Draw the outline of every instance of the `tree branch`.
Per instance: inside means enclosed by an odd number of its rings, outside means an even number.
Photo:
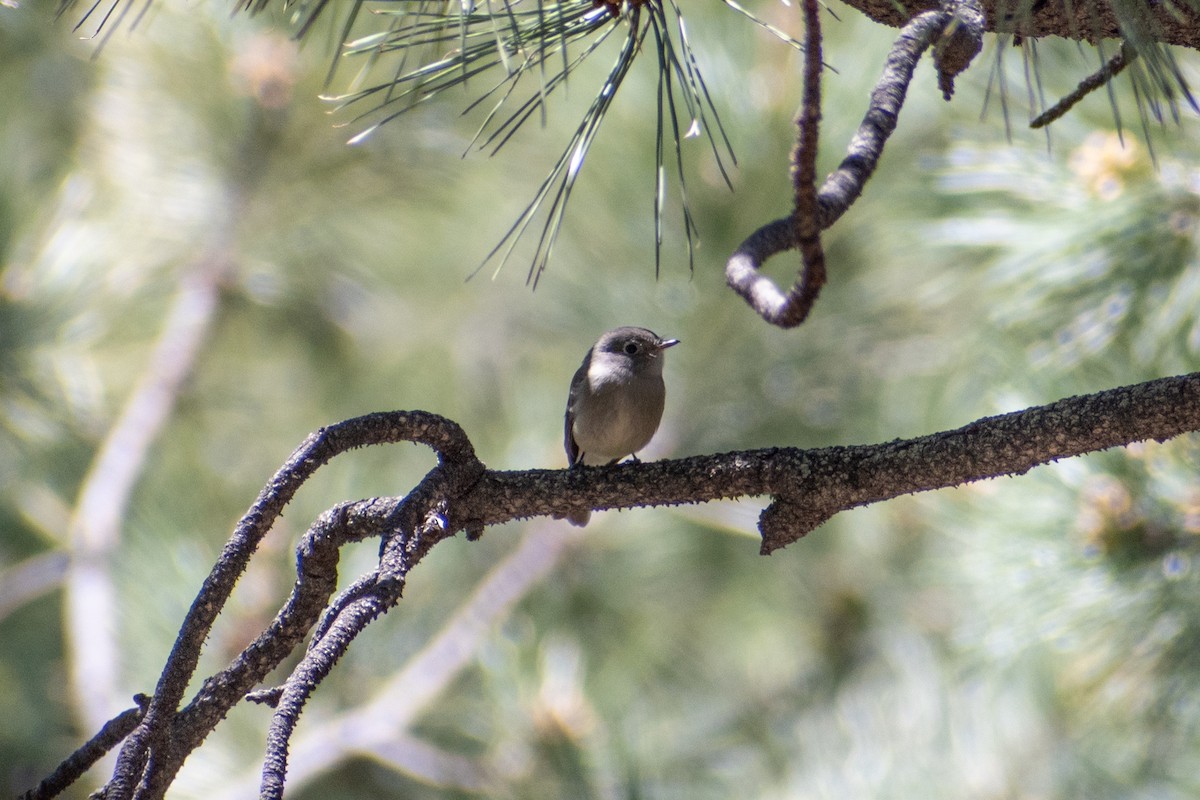
[[[795,284],[769,320],[780,327],[789,328],[797,326],[806,319],[826,279],[825,258],[820,238],[821,233],[819,198],[816,183],[816,171],[821,113],[820,77],[823,66],[818,0],[803,0],[805,23],[805,57],[802,105],[797,121],[797,139],[791,157],[794,198],[792,219],[792,232],[801,255],[802,267]]]
[[[1200,372],[1065,399],[1049,405],[982,419],[955,430],[875,445],[838,446],[817,449],[771,448],[654,462],[562,470],[487,471],[478,460],[464,432],[453,422],[425,412],[378,413],[342,422],[311,435],[267,486],[237,528],[188,615],[144,719],[127,740],[113,778],[102,794],[109,800],[123,796],[162,797],[186,757],[243,697],[292,651],[318,621],[336,586],[339,547],[377,535],[383,541],[377,569],[340,596],[321,622],[318,636],[280,692],[265,695],[279,701],[263,781],[264,797],[282,794],[289,737],[306,699],[365,625],[397,603],[409,572],[435,544],[464,529],[473,537],[485,526],[536,516],[562,516],[581,507],[603,509],[682,504],[768,494],[773,500],[759,518],[764,555],[796,541],[840,511],[907,494],[1024,472],[1050,461],[1149,439],[1161,440],[1200,429]],[[320,515],[298,545],[297,580],[290,598],[269,627],[227,669],[208,679],[186,709],[174,711],[194,670],[201,643],[255,545],[297,487],[331,457],[354,447],[400,441],[422,442],[439,452],[439,464],[404,498],[377,498],[342,504]]]
[[[1031,4],[1014,3],[1009,0],[984,0],[979,4],[985,19],[984,32],[1013,34],[1029,38],[1043,38],[1053,36],[1095,44],[1103,39],[1126,38],[1115,2],[1074,2],[1070,0],[1040,0]],[[1136,5],[1145,27],[1158,42],[1200,49],[1200,17],[1195,6],[1185,3],[1155,2]],[[848,4],[877,22],[898,28],[904,27],[914,16],[939,8],[939,0],[906,0],[902,3],[891,0],[848,0]],[[1020,8],[1028,8],[1027,13],[1014,13]],[[1121,4],[1121,9],[1132,9],[1132,5]]]
[[[1032,467],[1060,459],[1150,439],[1161,441],[1200,428],[1200,372],[1060,400],[1055,403],[979,420],[959,429],[875,445],[838,446],[818,449],[772,448],[656,462],[576,469],[486,473],[465,503],[458,505],[450,525],[491,524],[540,514],[563,515],[575,508],[605,509],[684,504],[739,497],[769,495],[775,499],[759,518],[764,555],[799,539],[838,512],[911,493],[955,486],[988,478],[1023,474]]]
[[[394,753],[416,745],[408,731],[412,724],[473,660],[495,627],[548,574],[579,541],[584,531],[567,529],[548,520],[528,531],[516,548],[492,568],[434,638],[384,682],[363,705],[323,720],[321,725],[295,737],[289,746],[288,788],[293,791],[350,758],[387,747]],[[323,640],[330,623],[351,600],[364,595],[363,587],[351,587],[332,603],[313,634],[308,650]],[[253,795],[261,779],[256,773],[252,782],[250,776],[234,776],[213,800],[233,800]],[[283,693],[281,688],[254,693],[254,697],[269,701]],[[358,583],[372,585],[378,577],[375,571]]]
[[[70,565],[70,555],[62,550],[51,550],[34,555],[0,572],[0,621],[4,620],[8,615],[28,602],[59,587]]]
[[[1123,43],[1119,51],[1096,72],[1082,80],[1075,89],[1029,123],[1029,127],[1033,129],[1041,128],[1062,117],[1090,93],[1105,85],[1137,58],[1137,50],[1127,43]]]
[[[751,234],[737,249],[726,264],[726,281],[764,320],[781,327],[793,327],[804,319],[814,299],[824,279],[824,257],[817,258],[819,231],[832,226],[859,196],[875,169],[886,141],[894,131],[919,56],[943,35],[947,43],[938,52],[939,81],[945,95],[952,90],[953,77],[963,70],[980,47],[983,18],[974,0],[947,2],[945,10],[928,11],[911,19],[902,30],[889,53],[882,74],[872,94],[868,110],[838,169],[826,178],[816,196],[815,207],[798,185],[793,216],[768,223]],[[805,265],[791,291],[785,295],[771,279],[760,272],[761,265],[774,254],[801,246]],[[815,115],[806,102],[799,126],[798,154],[815,159],[817,111]],[[819,46],[808,43],[805,94],[807,99],[815,81],[807,64],[820,61]],[[798,222],[803,222],[807,231],[802,235]],[[804,153],[811,140],[812,153]]]
[[[1020,35],[1029,38],[1061,37],[1069,40],[1096,43],[1102,39],[1124,38],[1117,4],[1112,2],[1083,3],[1070,0],[1040,0],[1022,5],[1008,0],[985,0],[979,5],[987,21],[982,32]],[[1195,6],[1186,3],[1154,2],[1138,6],[1147,26],[1162,43],[1200,49],[1200,17]],[[940,7],[939,0],[847,0],[847,4],[879,23],[900,29],[915,16]],[[310,34],[319,15],[328,8],[340,5],[322,0],[302,9],[295,35],[299,39]],[[272,4],[266,0],[237,0],[236,10],[259,14]],[[90,32],[94,35],[107,28],[110,34],[120,23],[120,19],[99,21]],[[79,0],[59,0],[57,14],[68,13],[79,4]],[[86,23],[97,6],[92,5],[77,21],[76,30]],[[347,29],[352,19],[339,21],[336,27]],[[1028,13],[1014,13],[1024,6]],[[129,0],[122,0],[124,5],[133,6]]]
[[[93,765],[129,735],[141,720],[146,706],[151,698],[138,694],[134,699],[137,705],[124,711],[103,725],[98,733],[61,763],[50,776],[40,782],[38,786],[20,796],[19,800],[46,800],[60,794],[81,777]]]
[[[301,595],[311,585],[303,580],[307,573],[302,572],[289,604],[264,635],[243,653],[244,659],[205,685],[205,691],[181,715],[189,725],[189,736],[181,738],[174,716],[197,664],[202,644],[259,542],[295,492],[321,466],[340,452],[372,444],[403,441],[420,442],[437,451],[442,464],[454,465],[456,474],[483,470],[460,426],[439,416],[422,412],[391,412],[360,417],[325,428],[310,436],[294,453],[263,490],[235,530],[186,617],[174,647],[166,663],[145,718],[125,743],[105,796],[110,800],[134,797],[161,797],[188,752],[201,741],[237,700],[284,658],[317,618],[319,607],[307,624],[288,626],[290,621],[307,618],[315,591]],[[310,539],[306,538],[319,556],[329,557]],[[353,520],[346,521],[347,535],[354,535]],[[324,568],[312,574],[327,577]]]
[[[447,493],[450,487],[441,468],[429,472],[417,488],[399,502],[386,518],[379,565],[368,584],[363,584],[325,627],[323,635],[310,646],[305,656],[284,684],[269,731],[260,794],[262,800],[282,799],[286,775],[288,746],[303,707],[312,692],[368,624],[399,601],[409,572],[434,543],[452,535],[446,523]],[[322,537],[322,531],[314,531],[314,537]],[[341,545],[340,537],[335,537],[336,547]]]

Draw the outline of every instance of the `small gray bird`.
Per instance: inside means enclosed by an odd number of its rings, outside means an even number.
[[[663,355],[665,350],[679,343],[678,339],[663,339],[648,329],[637,327],[620,327],[605,333],[587,353],[581,365],[572,378],[565,416],[564,445],[570,466],[614,464],[628,454],[636,460],[636,452],[649,443],[659,425],[664,407]],[[586,510],[568,515],[568,521],[577,526],[586,525],[591,513]]]

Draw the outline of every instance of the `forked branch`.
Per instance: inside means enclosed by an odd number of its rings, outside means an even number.
[[[479,462],[463,430],[451,421],[425,412],[390,412],[352,419],[313,434],[288,460],[240,523],[188,615],[145,715],[127,738],[113,778],[101,793],[104,798],[162,798],[183,762],[236,703],[242,700],[316,627],[306,654],[282,686],[253,696],[276,706],[264,767],[262,797],[282,797],[290,738],[305,702],[361,630],[398,601],[410,571],[436,543],[465,530],[473,538],[489,525],[537,516],[563,516],[582,507],[605,509],[698,503],[712,500],[768,495],[773,499],[759,519],[764,555],[796,541],[840,511],[908,494],[1023,472],[1050,461],[1149,439],[1162,440],[1200,429],[1200,372],[1062,400],[1048,405],[983,419],[955,430],[881,444],[814,449],[770,448],[656,462],[562,470],[489,471]],[[301,539],[293,592],[271,625],[223,671],[208,678],[190,704],[179,710],[182,691],[193,675],[199,648],[257,542],[301,483],[329,458],[353,447],[399,441],[422,442],[438,452],[439,463],[403,498],[377,498],[342,504],[324,513]],[[377,537],[383,542],[376,569],[330,603],[337,581],[338,552],[344,544]],[[53,797],[80,773],[79,764],[116,743],[107,736],[67,760],[75,766],[25,795],[29,800]],[[137,714],[121,719],[123,733]]]
[[[209,679],[196,699],[182,711],[178,709],[208,633],[259,543],[299,487],[322,465],[339,453],[366,445],[408,441],[425,444],[437,452],[442,465],[459,482],[469,482],[484,469],[464,432],[456,423],[426,412],[394,412],[363,416],[321,430],[308,437],[274,476],[239,523],[185,619],[143,720],[124,743],[113,777],[106,789],[105,798],[162,797],[187,754],[193,750],[232,707],[290,653],[319,617],[336,585],[337,544],[306,536],[300,560],[301,569],[291,598],[274,622],[228,669]],[[357,531],[350,525],[345,535],[353,536]]]

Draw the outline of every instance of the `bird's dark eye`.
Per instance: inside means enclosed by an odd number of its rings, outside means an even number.
[[[623,347],[624,352],[629,355],[634,355],[638,353],[641,349],[639,344],[631,341],[626,343]]]

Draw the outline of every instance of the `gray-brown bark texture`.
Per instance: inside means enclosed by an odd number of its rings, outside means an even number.
[[[1031,38],[1053,36],[1095,43],[1103,39],[1121,38],[1133,28],[1161,42],[1195,49],[1200,48],[1200,12],[1186,4],[1173,2],[1134,2],[1088,3],[1057,0],[1035,0],[1031,3],[1013,3],[984,0],[980,5],[986,20],[985,31],[992,33],[1009,33]],[[940,8],[941,4],[933,0],[847,0],[848,4],[877,22],[899,28],[919,13]]]
[[[793,543],[840,511],[906,494],[1023,473],[1033,467],[1062,458],[1145,440],[1163,440],[1200,428],[1200,372],[1060,400],[1051,404],[978,420],[958,429],[874,445],[841,446],[807,450],[783,447],[570,470],[490,471],[479,461],[465,432],[452,421],[424,412],[387,412],[360,417],[323,429],[308,438],[264,489],[237,528],[192,607],[144,716],[125,740],[115,775],[102,794],[107,798],[162,798],[186,757],[230,711],[312,632],[306,655],[280,688],[256,693],[256,699],[276,706],[264,766],[263,797],[281,797],[285,780],[289,736],[308,696],[364,627],[399,601],[408,573],[436,543],[463,531],[475,538],[489,525],[536,516],[563,516],[578,508],[621,509],[767,495],[773,500],[760,517],[763,554]],[[180,707],[202,644],[254,550],[295,491],[327,460],[354,448],[391,442],[419,442],[438,453],[438,463],[407,496],[353,501],[332,508],[315,521],[298,546],[296,586],[271,625],[224,670],[208,678],[192,701]],[[340,546],[373,537],[381,538],[379,566],[334,599]],[[119,741],[85,746],[64,770],[24,796],[31,799],[55,797],[106,749]]]

